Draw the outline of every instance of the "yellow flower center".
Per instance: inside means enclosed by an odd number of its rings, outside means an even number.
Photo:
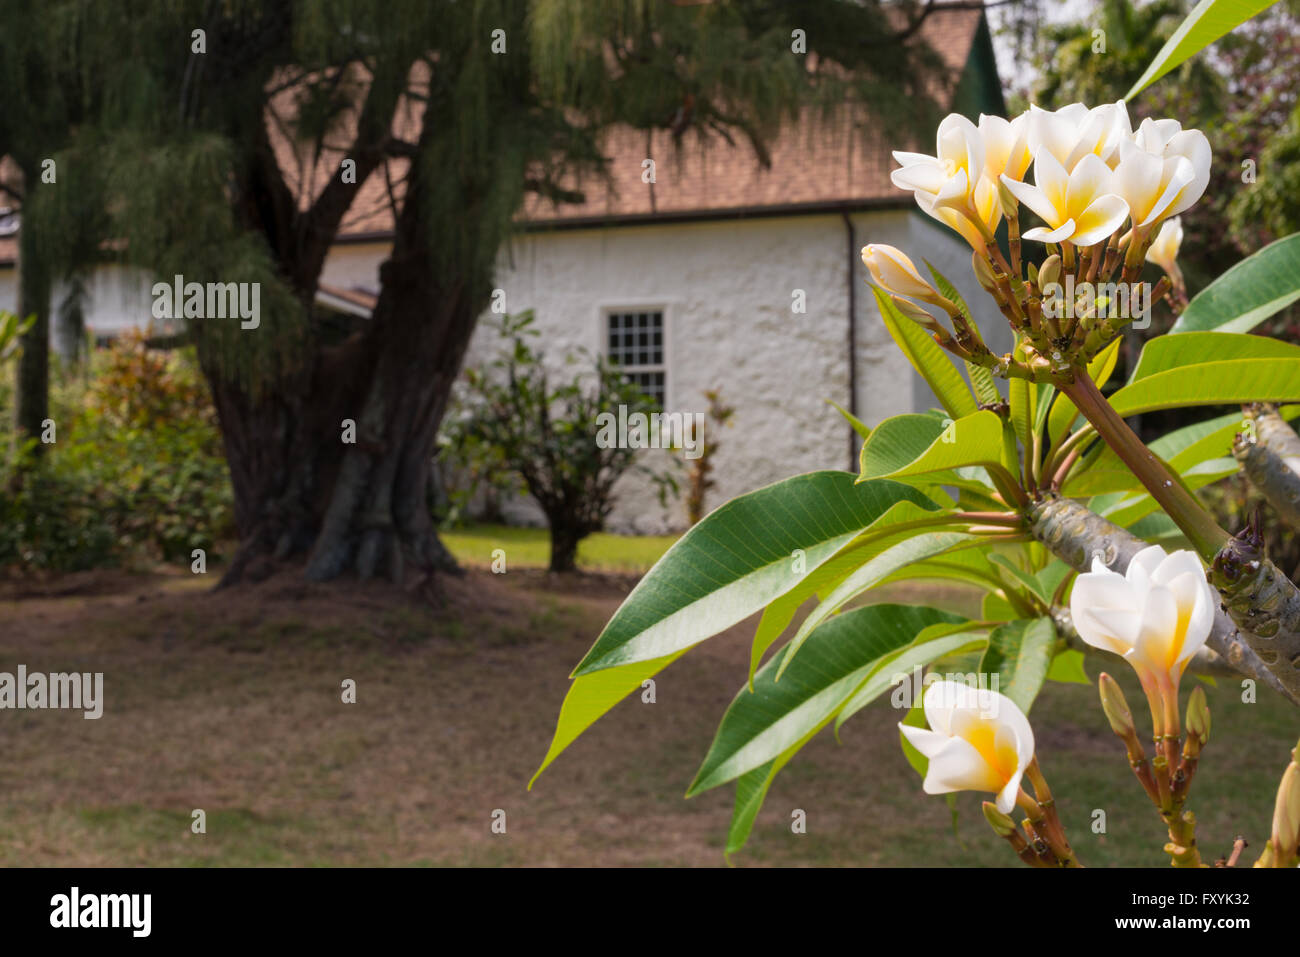
[[[1000,745],[997,741],[997,725],[987,720],[977,720],[970,725],[962,735],[978,752],[1004,783],[1010,780],[1015,773],[1018,765],[1018,757],[1015,747],[1006,738]]]
[[[1178,656],[1185,644],[1187,631],[1190,624],[1191,607],[1179,607],[1177,624],[1175,630],[1162,650],[1165,668],[1172,669]]]

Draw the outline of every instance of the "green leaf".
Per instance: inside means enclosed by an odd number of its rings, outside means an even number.
[[[855,609],[827,622],[811,636],[798,660],[790,663],[781,682],[775,681],[792,649],[789,645],[763,667],[754,681],[754,692],[742,687],[723,717],[713,743],[688,791],[688,797],[721,785],[776,758],[817,729],[826,726],[880,658],[909,644],[921,629],[939,622],[959,622],[961,616],[921,606],[882,604]]]
[[[869,526],[818,567],[805,575],[796,586],[774,600],[764,610],[752,641],[749,677],[751,683],[764,654],[786,629],[799,607],[813,595],[827,592],[856,568],[884,549],[912,533],[900,532],[897,526],[904,526],[917,521],[934,518],[937,512],[936,506],[929,502],[919,505],[910,500],[902,500],[891,506]]]
[[[1124,528],[1130,528],[1136,522],[1157,509],[1158,505],[1148,493],[1143,492],[1132,496],[1120,495],[1116,501],[1105,501],[1109,496],[1101,496],[1091,507],[1110,522]],[[1191,490],[1196,490],[1237,472],[1238,468],[1235,458],[1223,457],[1204,461],[1179,473],[1183,483]]]
[[[992,551],[988,556],[988,561],[1001,567],[1010,575],[1012,580],[1019,584],[1030,595],[1036,596],[1046,603],[1050,602],[1050,594],[1043,594],[1042,585],[1037,578],[1019,567],[1005,555]]]
[[[1269,358],[1265,359],[1241,359],[1185,366],[1154,374],[1125,386],[1110,397],[1110,403],[1121,416],[1129,416],[1162,409],[1200,405],[1231,404],[1250,402],[1275,402],[1300,400],[1300,358]]]
[[[976,404],[959,371],[944,351],[921,326],[901,314],[886,294],[873,287],[873,291],[885,325],[891,336],[916,370],[927,383],[946,410],[956,419],[976,412]]]
[[[626,695],[690,647],[749,616],[799,583],[801,576],[793,572],[793,551],[803,549],[805,573],[816,568],[896,503],[906,500],[925,510],[936,506],[919,491],[893,482],[855,484],[852,473],[825,471],[797,476],[739,497],[711,513],[670,548],[624,601],[574,674],[575,680],[564,701],[550,748],[529,787],[567,746]]]
[[[983,598],[981,604],[981,618],[987,621],[1007,620],[1016,618],[1018,613],[1002,594],[990,591]]]
[[[1023,446],[1028,447],[1036,414],[1036,403],[1038,392],[1035,384],[1020,378],[1013,378],[1009,384],[1009,393],[1010,419],[1017,441]]]
[[[1061,584],[1073,571],[1070,566],[1059,558],[1053,556],[1044,567],[1039,570],[1035,576],[1039,584],[1040,590],[1038,594],[1050,597],[1054,595]]]
[[[643,681],[661,670],[686,652],[683,650],[656,660],[635,662],[580,677],[574,680],[564,700],[552,742],[544,759],[528,784],[529,791],[543,771],[583,732],[627,695],[641,686]]]
[[[1160,50],[1146,70],[1123,98],[1129,100],[1146,87],[1247,20],[1271,6],[1277,0],[1201,0]]]
[[[1037,396],[1035,404],[1036,414],[1034,425],[1034,431],[1041,431],[1048,418],[1048,414],[1052,406],[1056,391],[1055,387],[1049,383],[1037,383]]]
[[[968,305],[958,289],[926,258],[924,261],[931,274],[937,289],[942,296],[956,305],[963,316],[972,326],[976,324]]]
[[[965,361],[965,364],[975,397],[981,405],[994,405],[1002,402],[1002,397],[991,372],[988,368]]]
[[[1231,413],[1175,430],[1151,442],[1148,449],[1172,470],[1183,476],[1212,459],[1224,458],[1231,451],[1234,435],[1242,429],[1243,417],[1242,413]],[[1142,489],[1141,483],[1110,447],[1104,447],[1093,461],[1084,469],[1073,474],[1062,491],[1073,497],[1089,496]],[[1296,406],[1288,406],[1281,409],[1284,418],[1300,413]]]
[[[747,841],[754,821],[777,773],[819,731],[819,727],[812,730],[781,755],[764,765],[740,776],[736,783],[736,795],[732,818],[728,833],[726,852],[728,856],[740,850]],[[965,633],[953,641],[946,640],[953,632],[962,630],[965,622],[936,624],[922,629],[913,641],[911,648],[939,639],[930,650],[930,654],[909,652],[906,648],[899,654],[912,656],[920,666],[927,664],[932,658],[970,645],[972,639],[983,642],[982,634]],[[889,663],[898,659],[898,655],[886,655],[872,670],[871,676],[836,715],[835,732],[837,736],[843,722],[889,687],[889,677],[896,673]],[[894,667],[906,667],[908,674],[913,666],[911,657]]]
[[[972,539],[971,534],[960,532],[936,531],[921,535],[904,532],[905,538],[882,551],[844,578],[803,621],[785,651],[783,659],[786,664],[793,663],[796,653],[809,639],[820,624],[857,596],[873,587],[893,572],[921,559],[937,555]],[[783,667],[777,671],[776,677],[780,678]]]
[[[793,756],[801,745],[796,745],[779,757],[737,778],[732,818],[729,826],[725,851],[727,857],[741,850],[747,842],[755,820],[776,775]]]
[[[1222,332],[1189,332],[1178,336],[1169,335],[1156,337],[1146,344],[1130,379],[1131,383],[1167,370],[1210,362],[1218,362],[1239,359],[1274,358],[1300,359],[1300,346],[1268,337],[1250,334]]]
[[[632,662],[652,660],[689,647],[743,620],[797,585],[802,575],[819,566],[894,504],[905,499],[925,508],[930,501],[913,488],[893,482],[855,483],[851,472],[823,471],[797,476],[736,498],[715,510],[677,541],[647,573],[617,611],[575,671],[576,676]]]
[[[951,422],[945,429],[944,423],[930,416],[902,415],[888,419],[875,429],[861,450],[859,482],[887,476],[898,478],[974,465],[1002,466],[1002,421],[994,412],[982,410]]]
[[[1046,677],[1055,651],[1056,633],[1051,617],[1035,619],[1023,619],[1009,622],[993,630],[980,667],[981,673],[999,676],[996,689],[1016,703],[1027,714]]]
[[[1047,680],[1060,683],[1092,684],[1084,668],[1085,655],[1077,650],[1067,648],[1057,653],[1053,659],[1047,674]]]
[[[871,434],[871,428],[861,420],[832,400],[827,399],[823,400],[835,408],[848,422],[854,430],[861,438],[865,439]]]
[[[923,580],[928,579],[961,582],[986,590],[997,585],[997,581],[989,566],[986,552],[989,546],[965,548],[948,552],[939,557],[913,563],[883,579],[882,584],[898,581]]]
[[[1186,540],[1184,535],[1172,519],[1162,512],[1154,511],[1126,527],[1131,533],[1147,542],[1154,544],[1175,541],[1185,544]]]
[[[867,678],[838,712],[835,727],[837,734],[845,721],[898,683],[900,678],[910,679],[916,668],[923,668],[947,655],[983,647],[987,642],[987,635],[974,630],[967,630],[922,640],[923,635],[918,635],[913,644],[886,658],[870,672]]]
[[[1244,333],[1300,298],[1300,232],[1275,241],[1227,270],[1195,297],[1179,317],[1170,332],[1213,331]]]

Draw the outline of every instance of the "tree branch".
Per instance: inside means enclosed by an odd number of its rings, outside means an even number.
[[[1136,536],[1092,512],[1079,502],[1067,498],[1047,497],[1035,503],[1029,512],[1030,532],[1050,550],[1077,571],[1090,571],[1093,556],[1097,555],[1112,570],[1124,574],[1132,557],[1148,544]],[[1239,628],[1221,607],[1216,611],[1215,620],[1207,645],[1240,674],[1264,683],[1296,704],[1300,705],[1300,688],[1289,688],[1264,662],[1255,649],[1256,642],[1269,643]]]
[[[1300,532],[1300,437],[1291,428],[1273,405],[1261,404],[1244,407],[1246,419],[1254,424],[1254,437],[1239,432],[1233,447],[1233,453],[1250,482],[1268,501],[1285,523]]]

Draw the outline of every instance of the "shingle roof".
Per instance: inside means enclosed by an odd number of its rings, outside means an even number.
[[[734,146],[714,139],[707,149],[687,146],[677,153],[667,132],[656,132],[647,148],[646,132],[623,127],[612,128],[604,138],[603,153],[610,158],[612,189],[595,179],[579,184],[586,197],[585,203],[557,206],[539,197],[531,195],[521,217],[531,223],[565,223],[602,220],[615,221],[686,213],[700,217],[747,211],[887,202],[910,203],[910,197],[890,183],[892,143],[878,138],[867,141],[851,116],[844,113],[830,123],[811,116],[777,136],[770,145],[771,167],[762,168],[749,145],[739,138]],[[983,11],[976,9],[944,10],[941,4],[923,23],[917,38],[935,49],[949,73],[947,90],[936,91],[941,105],[947,106],[968,59]],[[655,183],[652,188],[641,181],[643,159],[655,158]]]

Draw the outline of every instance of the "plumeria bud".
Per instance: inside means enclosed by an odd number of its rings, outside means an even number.
[[[1254,866],[1258,868],[1260,867],[1269,868],[1274,866],[1274,859],[1273,842],[1270,840],[1266,842],[1265,847],[1260,857]]]
[[[1186,729],[1189,736],[1195,735],[1201,748],[1209,741],[1211,723],[1209,707],[1204,690],[1198,685],[1193,691],[1189,699],[1186,715]]]
[[[1054,254],[1046,258],[1038,270],[1038,285],[1040,290],[1059,281],[1061,273],[1061,256]]]
[[[884,290],[902,296],[934,302],[942,298],[934,288],[923,279],[909,257],[896,247],[882,244],[871,244],[864,247],[861,254],[874,282]]]
[[[897,295],[890,295],[891,299],[902,314],[928,329],[932,329],[938,326],[937,318],[910,300]]]
[[[1002,205],[1003,209],[1014,213],[1018,213],[1019,201],[1015,194],[999,179],[997,184],[999,200]]]
[[[997,287],[997,282],[992,264],[985,254],[975,251],[972,255],[972,268],[978,282],[986,291],[993,292]]]
[[[1176,261],[1183,237],[1183,231],[1179,216],[1163,221],[1158,233],[1146,252],[1146,259],[1162,268],[1176,288],[1182,289],[1184,285],[1182,273]]]
[[[901,733],[929,762],[922,789],[930,795],[967,790],[995,792],[997,809],[1006,815],[1016,805],[1022,777],[1034,754],[1034,738],[1029,722],[1016,703],[1004,695],[986,688],[975,688],[952,681],[937,681],[928,688],[922,702],[929,729],[900,724]]]
[[[1009,837],[1017,831],[1014,821],[1007,815],[1001,812],[993,802],[985,801],[982,805],[983,814],[995,832],[1001,837]]]
[[[1195,552],[1183,550],[1168,554],[1159,546],[1152,545],[1133,555],[1124,576],[1110,570],[1095,557],[1092,571],[1078,576],[1071,595],[1071,616],[1077,632],[1087,644],[1123,656],[1144,680],[1152,677],[1162,685],[1175,690],[1189,661],[1205,642],[1212,627],[1218,599]]]
[[[1103,673],[1099,676],[1098,683],[1102,708],[1115,734],[1121,738],[1126,739],[1136,734],[1133,716],[1122,690],[1117,682],[1108,673]]]
[[[1272,844],[1276,862],[1274,866],[1289,866],[1293,864],[1300,838],[1300,765],[1292,761],[1284,772],[1277,796],[1273,821]]]

